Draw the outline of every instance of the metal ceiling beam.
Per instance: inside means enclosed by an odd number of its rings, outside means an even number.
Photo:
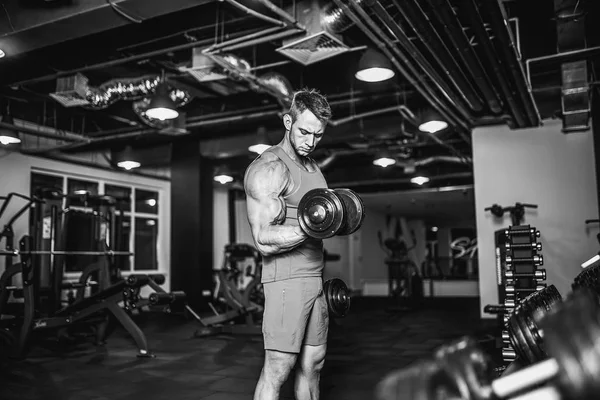
[[[3,2],[10,20],[5,22],[0,18],[0,48],[6,53],[7,59],[17,55],[86,36],[103,32],[127,25],[167,14],[192,8],[215,2],[215,0],[181,0],[159,1],[133,0],[114,0],[110,2],[103,0],[88,0],[75,2],[62,2],[59,6],[51,7],[26,8],[21,6],[21,2]]]

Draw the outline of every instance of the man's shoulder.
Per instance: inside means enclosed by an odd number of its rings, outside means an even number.
[[[287,166],[281,159],[274,154],[265,152],[261,156],[251,163],[246,172],[244,181],[246,186],[261,185],[261,186],[265,184],[278,186],[286,184],[289,173]]]

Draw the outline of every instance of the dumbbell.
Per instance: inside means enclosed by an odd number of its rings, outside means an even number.
[[[298,205],[297,214],[298,223],[304,232],[309,236],[318,239],[324,239],[332,237],[336,235],[349,235],[357,231],[361,226],[365,216],[365,212],[364,205],[360,196],[350,189],[335,189],[320,188],[310,190],[303,196]]]
[[[505,261],[506,259],[506,264],[510,266],[510,265],[527,263],[527,264],[532,263],[538,266],[544,265],[543,264],[543,256],[541,255],[534,255],[531,257],[519,258],[508,256],[506,256]]]
[[[532,293],[516,306],[513,312],[509,316],[506,325],[508,337],[516,356],[521,362],[529,364],[537,362],[547,357],[546,351],[543,339],[543,332],[539,329],[538,322],[546,314],[562,302],[562,296],[553,284],[537,292]]]
[[[516,273],[512,270],[506,270],[505,273],[505,279],[531,278],[539,280],[546,280],[546,270],[544,269],[538,269],[531,273]]]
[[[600,332],[600,305],[596,295],[585,289],[573,293],[564,301],[545,316],[540,323],[545,335],[546,345],[550,358],[496,379],[489,357],[472,338],[461,338],[437,350],[432,358],[421,362],[411,369],[394,372],[382,380],[376,390],[377,400],[398,400],[405,397],[397,396],[400,391],[409,392],[418,400],[451,399],[510,399],[514,400],[537,399],[551,400],[568,399],[588,400],[597,399],[600,392],[600,347],[596,345]]]
[[[351,301],[350,292],[344,281],[338,278],[332,278],[323,283],[323,290],[326,300],[328,306],[329,314],[334,317],[341,318],[346,316],[349,310]]]

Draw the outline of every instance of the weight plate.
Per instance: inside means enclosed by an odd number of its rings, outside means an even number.
[[[336,189],[335,192],[340,198],[344,205],[345,217],[344,222],[337,235],[349,235],[357,231],[361,226],[365,216],[365,208],[360,196],[350,189],[344,188]]]
[[[341,200],[332,189],[319,188],[308,191],[302,198],[298,206],[297,215],[299,224],[305,233],[311,237],[318,239],[324,239],[332,237],[337,234],[344,221],[344,207]]]
[[[575,292],[550,314],[542,320],[540,324],[545,334],[545,339],[549,355],[556,360],[559,370],[555,381],[561,393],[562,398],[588,400],[597,399],[600,392],[600,362],[600,349],[597,343],[600,336],[600,307],[597,294],[587,289],[582,289]]]
[[[573,282],[572,287],[574,290],[580,288],[585,287],[589,288],[598,293],[600,293],[599,277],[600,275],[600,264],[596,264],[585,269],[577,275]]]
[[[526,363],[534,363],[545,359],[547,355],[542,334],[538,326],[539,321],[563,299],[554,285],[551,285],[537,292],[530,294],[518,305],[510,316],[506,324],[511,343],[519,359]]]
[[[349,290],[344,281],[338,278],[333,278],[323,283],[323,291],[327,302],[330,315],[340,318],[345,317],[349,310],[351,301]]]

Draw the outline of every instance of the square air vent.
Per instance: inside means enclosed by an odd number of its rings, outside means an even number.
[[[55,92],[48,94],[54,99],[64,106],[67,107],[74,107],[87,105],[89,102],[86,97],[89,88],[88,83],[88,78],[79,73],[78,74],[66,77],[58,78]]]
[[[277,49],[277,51],[303,65],[310,65],[334,56],[347,52],[350,48],[341,41],[326,31],[322,31],[288,43]]]
[[[226,79],[228,77],[222,73],[222,69],[214,60],[202,53],[203,49],[201,48],[194,48],[192,55],[192,67],[181,69],[200,82],[208,82]]]

